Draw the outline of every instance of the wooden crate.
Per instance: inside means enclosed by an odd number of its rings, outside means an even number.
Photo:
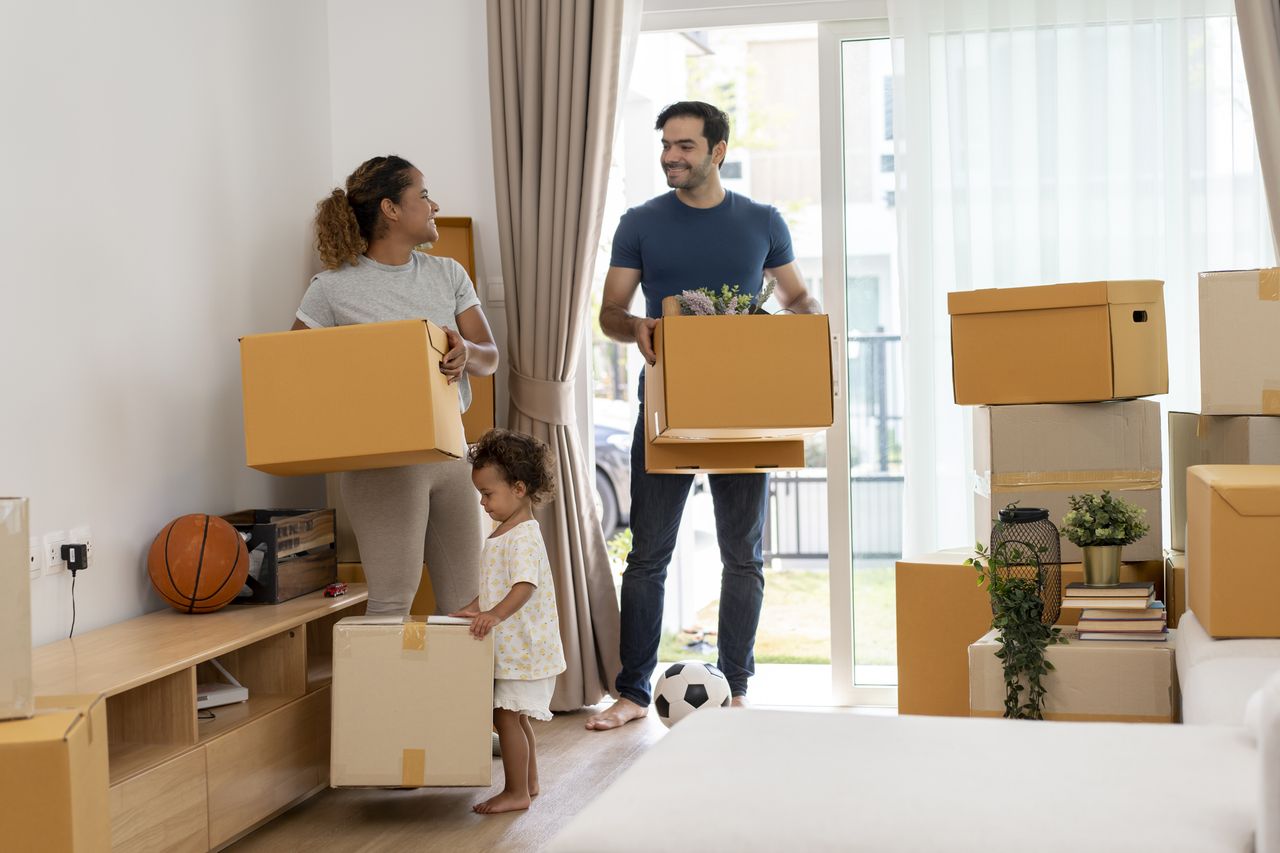
[[[258,578],[249,577],[246,583],[253,595],[236,599],[238,603],[278,603],[321,589],[337,580],[336,520],[333,508],[318,509],[253,509],[239,511],[222,517],[238,529],[251,535],[246,545],[251,553],[261,545],[266,548]]]

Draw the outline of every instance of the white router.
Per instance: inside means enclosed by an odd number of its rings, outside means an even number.
[[[248,689],[241,685],[215,658],[208,661],[229,683],[217,682],[198,683],[196,691],[197,709],[200,710],[248,701],[249,696]]]

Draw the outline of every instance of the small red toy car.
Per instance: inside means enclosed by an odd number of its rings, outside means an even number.
[[[324,591],[324,597],[338,597],[346,594],[348,590],[348,585],[344,582],[337,582],[328,585]]]

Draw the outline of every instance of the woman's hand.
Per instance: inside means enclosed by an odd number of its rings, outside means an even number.
[[[457,382],[464,373],[469,357],[467,343],[459,333],[453,329],[445,328],[447,339],[448,350],[440,364],[441,372],[448,377],[449,385]]]
[[[472,634],[477,640],[482,639],[489,634],[492,629],[504,619],[492,610],[488,610],[476,614],[472,621],[470,628]]]

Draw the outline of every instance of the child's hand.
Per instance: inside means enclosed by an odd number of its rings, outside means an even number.
[[[492,629],[503,620],[491,610],[475,614],[470,627],[470,631],[475,638],[479,640],[487,636]]]

